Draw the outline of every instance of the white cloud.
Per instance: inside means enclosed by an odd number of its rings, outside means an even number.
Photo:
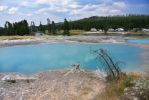
[[[117,9],[113,9],[113,10],[108,11],[114,15],[117,14],[121,14],[121,11]]]
[[[29,17],[33,15],[34,14],[29,13],[25,15]]]
[[[38,10],[34,13],[39,14],[44,14],[48,12],[49,11],[51,10],[48,8],[42,8]]]
[[[48,9],[45,11],[58,12],[67,12],[71,10],[72,9],[80,7],[80,5],[74,0],[62,0],[64,1],[60,0],[37,0],[36,4],[41,5],[39,4],[44,4],[50,6],[46,8]],[[42,10],[43,10],[43,8],[39,9]]]
[[[79,4],[76,0],[63,0],[65,1],[57,0],[36,0],[38,5],[43,4],[41,5],[45,4],[49,6],[46,8],[40,8],[37,12],[36,10],[36,14],[40,14],[43,13],[41,14],[55,13],[55,12],[63,14],[64,18],[67,17],[72,18],[70,19],[74,19],[75,16],[75,20],[76,19],[92,16],[101,16],[114,15],[118,15],[123,14],[122,10],[127,7],[127,4],[124,2],[120,0],[113,0],[115,1],[111,0],[103,0],[102,3],[92,4],[87,4],[83,5]]]
[[[119,2],[114,2],[114,4],[112,5],[116,6],[116,7],[121,9],[127,7],[126,3],[125,3],[121,1],[117,1]]]
[[[9,9],[8,8],[8,13],[11,14],[15,14],[18,10],[18,8],[17,7],[13,7]]]
[[[103,1],[103,3],[97,4],[89,4],[88,6],[88,4],[84,6],[81,7],[81,9],[71,10],[69,14],[70,16],[74,16],[75,14],[76,19],[87,17],[94,16],[100,16],[115,15],[119,15],[123,14],[123,11],[122,10],[128,5],[121,1],[116,1],[111,3],[110,0],[108,1],[110,2],[105,1],[107,2]]]
[[[4,11],[5,13],[14,14],[20,18],[20,15],[27,19],[28,20],[35,20],[36,17],[36,21],[44,20],[48,17],[52,20],[64,21],[63,20],[63,18],[69,18],[73,20],[76,19],[93,16],[99,16],[116,15],[123,14],[123,9],[125,9],[128,5],[122,0],[100,0],[100,3],[86,3],[86,1],[80,0],[82,1],[76,0],[20,0],[10,0],[10,2],[9,2],[7,6],[0,5],[0,11]],[[9,4],[10,3],[17,5],[14,7],[12,7],[13,6]],[[19,11],[17,14],[16,12],[19,10]],[[80,3],[80,2],[84,2],[85,3]],[[22,9],[19,9],[20,8]],[[40,20],[37,20],[38,19]]]
[[[86,4],[82,5],[76,0],[45,0],[24,0],[26,1],[21,1],[23,2],[17,5],[28,7],[36,7],[36,9],[38,10],[34,11],[28,13],[40,14],[57,13],[59,13],[65,15],[65,17],[70,16],[75,14],[80,16],[97,15],[101,16],[104,15],[108,15],[112,14],[113,15],[118,14],[123,12],[121,10],[125,8],[127,6],[125,2],[121,0],[101,0],[101,2],[96,4]],[[10,9],[9,13],[14,13],[19,9],[13,9],[15,8],[11,9]]]
[[[46,4],[50,2],[50,1],[54,1],[52,0],[37,0],[37,3],[40,4]]]
[[[0,4],[0,11],[3,11],[7,9],[8,7]]]
[[[38,4],[44,4],[51,5],[64,6],[65,5],[66,6],[71,5],[77,3],[76,0],[62,0],[64,1],[60,0],[36,0],[34,1]]]
[[[37,6],[36,2],[24,1],[23,0],[20,4],[20,6],[29,7],[33,8],[37,7]]]

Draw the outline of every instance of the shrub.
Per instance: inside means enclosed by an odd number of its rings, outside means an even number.
[[[16,80],[7,80],[7,82],[12,83],[16,83]]]

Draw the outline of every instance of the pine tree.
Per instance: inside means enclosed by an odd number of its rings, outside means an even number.
[[[4,34],[8,35],[12,35],[13,33],[13,24],[9,23],[11,22],[6,21],[5,25],[6,33]]]
[[[50,20],[51,19],[47,18],[47,28],[49,33],[51,33],[51,25]]]
[[[69,36],[70,34],[69,29],[70,31],[69,25],[69,21],[68,23],[67,19],[64,19],[64,30],[63,35],[65,35]]]
[[[24,33],[23,35],[29,35],[29,29],[27,20],[23,20]]]
[[[52,34],[55,35],[56,35],[56,27],[54,21],[52,21],[51,30]]]
[[[40,31],[44,32],[45,31],[44,27],[40,21],[39,30]]]
[[[30,31],[31,33],[32,35],[32,33],[37,31],[37,29],[34,22],[35,21],[31,21]]]

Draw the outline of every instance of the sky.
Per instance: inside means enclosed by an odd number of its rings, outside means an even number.
[[[4,26],[5,21],[14,22],[20,21],[24,19],[28,20],[29,24],[32,21],[34,21],[36,25],[40,25],[39,24],[41,20],[42,24],[46,24],[47,22],[47,18],[56,22],[61,22],[66,18],[69,20],[75,20],[92,16],[107,16],[132,14],[149,14],[149,0],[0,0],[0,26]]]

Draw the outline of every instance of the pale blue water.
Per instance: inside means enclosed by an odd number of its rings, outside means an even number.
[[[128,39],[127,41],[131,43],[140,43],[145,44],[149,44],[149,39]]]
[[[80,63],[83,68],[89,70],[96,70],[97,66],[101,67],[101,66],[97,59],[95,55],[93,55],[90,51],[91,48],[95,50],[101,48],[107,49],[114,57],[116,59],[120,61],[122,61],[126,63],[126,64],[125,68],[123,65],[122,69],[129,70],[136,70],[140,68],[140,67],[143,63],[143,61],[141,57],[141,53],[144,50],[135,46],[124,44],[89,44],[69,43],[63,43],[65,44],[58,43],[54,43],[52,44],[42,44],[38,45],[22,46],[12,47],[0,48],[0,72],[18,72],[30,74],[42,71],[49,70],[61,70],[70,68],[69,66],[76,63]]]

